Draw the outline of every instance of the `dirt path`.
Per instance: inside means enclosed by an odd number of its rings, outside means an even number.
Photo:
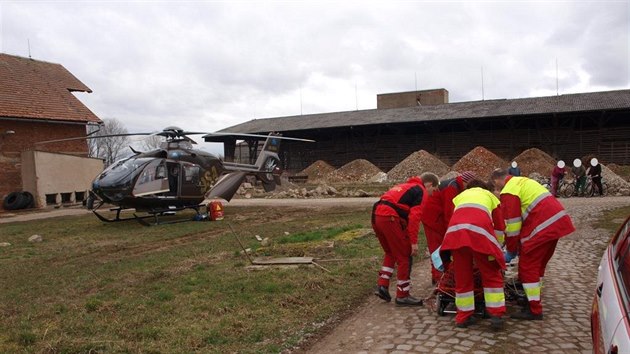
[[[597,269],[603,248],[611,235],[606,231],[593,229],[590,225],[603,210],[630,205],[630,197],[587,198],[562,200],[578,229],[575,233],[561,240],[547,270],[543,293],[545,313],[545,321],[523,321],[507,320],[505,331],[497,333],[490,331],[488,320],[467,329],[455,329],[452,315],[441,317],[427,308],[399,308],[373,297],[355,313],[345,320],[333,331],[312,346],[307,352],[312,353],[401,353],[414,352],[449,353],[591,353],[590,324],[590,310]],[[427,260],[414,267],[412,275],[413,283],[412,293],[424,297],[430,295],[432,288],[429,283],[429,265]]]

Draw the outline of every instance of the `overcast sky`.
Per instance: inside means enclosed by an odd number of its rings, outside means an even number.
[[[440,88],[449,90],[451,102],[482,99],[482,66],[485,99],[556,95],[556,60],[560,94],[630,88],[629,57],[630,8],[628,1],[515,1],[401,2],[211,1],[84,1],[0,1],[0,52],[29,57],[28,41],[32,58],[61,64],[94,91],[90,94],[77,93],[77,97],[101,118],[118,118],[131,131],[155,131],[169,125],[176,125],[188,130],[214,131],[257,118],[376,108],[376,94]]]

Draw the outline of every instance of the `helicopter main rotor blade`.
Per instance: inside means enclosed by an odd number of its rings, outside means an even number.
[[[272,135],[273,134],[265,135],[241,133],[217,132],[213,132],[215,133],[210,133],[203,137],[203,138],[215,136],[233,136],[237,138],[240,137],[244,137],[244,138],[248,137],[261,138],[266,139],[272,137],[277,139],[288,140],[308,142],[315,142],[315,140],[298,138],[287,137]]]
[[[112,137],[127,136],[150,135],[155,135],[155,133],[128,133],[124,134],[112,134],[108,135],[90,136],[78,137],[59,139],[51,140],[47,141],[37,142],[33,143],[36,145],[39,144],[45,144],[58,142],[78,140],[81,140],[96,139]]]

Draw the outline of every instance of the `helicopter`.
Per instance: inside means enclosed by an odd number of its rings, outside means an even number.
[[[153,135],[165,137],[159,149],[146,152],[137,151],[131,147],[133,154],[110,165],[93,180],[85,205],[90,210],[103,222],[117,222],[131,220],[136,220],[145,225],[151,225],[143,219],[155,218],[154,224],[161,224],[158,217],[175,214],[179,210],[192,209],[201,217],[201,209],[214,199],[230,201],[247,176],[254,176],[261,181],[265,191],[272,191],[280,182],[281,169],[278,153],[281,140],[288,140],[314,142],[314,140],[285,137],[273,132],[268,135],[196,132],[188,132],[178,127],[170,126],[157,133],[143,133],[117,134],[60,139],[41,142],[39,144],[81,139],[94,139],[118,136]],[[266,139],[254,164],[244,164],[224,161],[213,154],[193,148],[194,141],[188,135],[201,135],[206,139],[219,136],[240,139]],[[108,210],[117,214],[110,219],[98,211],[105,205],[114,205]],[[135,210],[132,217],[122,217],[120,213],[127,210]],[[161,223],[170,223],[191,220],[187,219]]]

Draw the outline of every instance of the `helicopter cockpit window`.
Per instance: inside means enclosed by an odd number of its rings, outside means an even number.
[[[99,177],[99,185],[106,186],[109,188],[127,188],[131,186],[138,174],[142,172],[145,165],[149,164],[152,161],[156,160],[152,158],[130,158],[118,161],[107,168]]]
[[[166,166],[164,160],[158,159],[154,159],[150,163],[146,165],[139,176],[133,191],[134,196],[138,197],[139,196],[162,193],[169,191],[168,179],[166,175]]]

